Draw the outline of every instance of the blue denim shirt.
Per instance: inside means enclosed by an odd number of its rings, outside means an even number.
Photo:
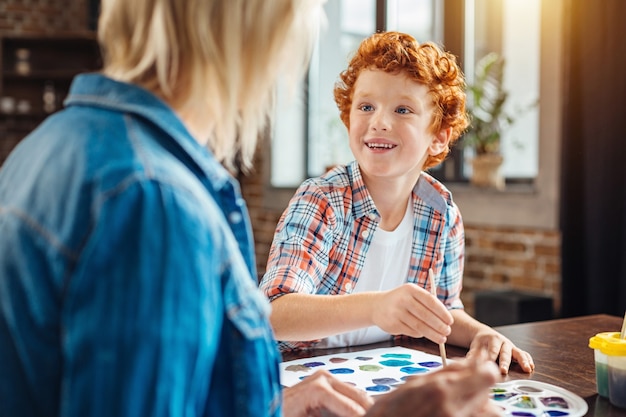
[[[198,144],[167,105],[146,90],[95,74],[82,74],[75,79],[64,110],[48,118],[19,144],[0,170],[0,415],[4,417],[59,416],[145,417],[150,416],[255,416],[280,415],[281,397],[278,370],[279,356],[268,321],[269,305],[257,291],[252,240],[248,214],[237,183],[209,152]]]

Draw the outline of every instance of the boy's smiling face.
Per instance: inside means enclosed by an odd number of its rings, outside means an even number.
[[[426,86],[412,80],[404,73],[389,73],[379,70],[369,69],[361,72],[355,84],[350,113],[349,141],[351,149],[365,177],[383,177],[389,179],[400,177],[410,181],[416,181],[428,155],[440,154],[446,147],[449,139],[449,132],[432,133],[430,128],[433,114],[433,103]]]

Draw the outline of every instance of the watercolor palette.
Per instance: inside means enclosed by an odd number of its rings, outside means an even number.
[[[357,352],[311,357],[280,363],[281,384],[285,386],[292,386],[313,373],[319,369],[325,369],[344,382],[350,383],[366,391],[372,395],[382,394],[391,390],[395,385],[402,384],[407,376],[429,372],[442,366],[441,357],[402,347],[373,349]]]
[[[373,396],[385,394],[404,382],[408,376],[423,374],[441,369],[441,357],[416,350],[400,347],[380,348],[348,353],[334,354],[287,361],[280,364],[280,374],[281,384],[288,387],[296,384],[319,369],[325,369],[339,379],[364,390]],[[503,416],[510,417],[577,417],[584,416],[588,408],[586,402],[580,397],[564,389],[553,385],[531,380],[514,380],[498,384],[491,388],[490,399],[503,409]]]
[[[441,367],[441,357],[426,353],[398,346],[397,347],[372,349],[356,352],[312,357],[280,363],[280,380],[282,385],[289,387],[296,384],[319,369],[325,369],[342,381],[355,385],[373,395],[383,394],[389,391],[396,385],[404,383],[407,376],[425,373]]]
[[[584,416],[588,410],[587,403],[580,397],[569,391],[554,385],[531,380],[514,380],[498,384],[491,388],[490,396],[493,401],[503,408],[505,417],[549,417],[558,416],[577,417]]]

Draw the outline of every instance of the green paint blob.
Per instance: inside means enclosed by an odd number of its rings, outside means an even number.
[[[368,372],[375,372],[379,371],[384,368],[383,367],[376,365],[363,365],[359,366],[359,368],[360,370]]]

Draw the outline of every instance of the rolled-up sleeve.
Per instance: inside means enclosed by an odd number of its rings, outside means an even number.
[[[269,255],[266,272],[260,283],[260,288],[268,298],[272,300],[285,294],[294,292],[312,294],[316,294],[329,265],[337,221],[335,214],[325,195],[313,185],[305,183],[296,193],[278,223]]]

